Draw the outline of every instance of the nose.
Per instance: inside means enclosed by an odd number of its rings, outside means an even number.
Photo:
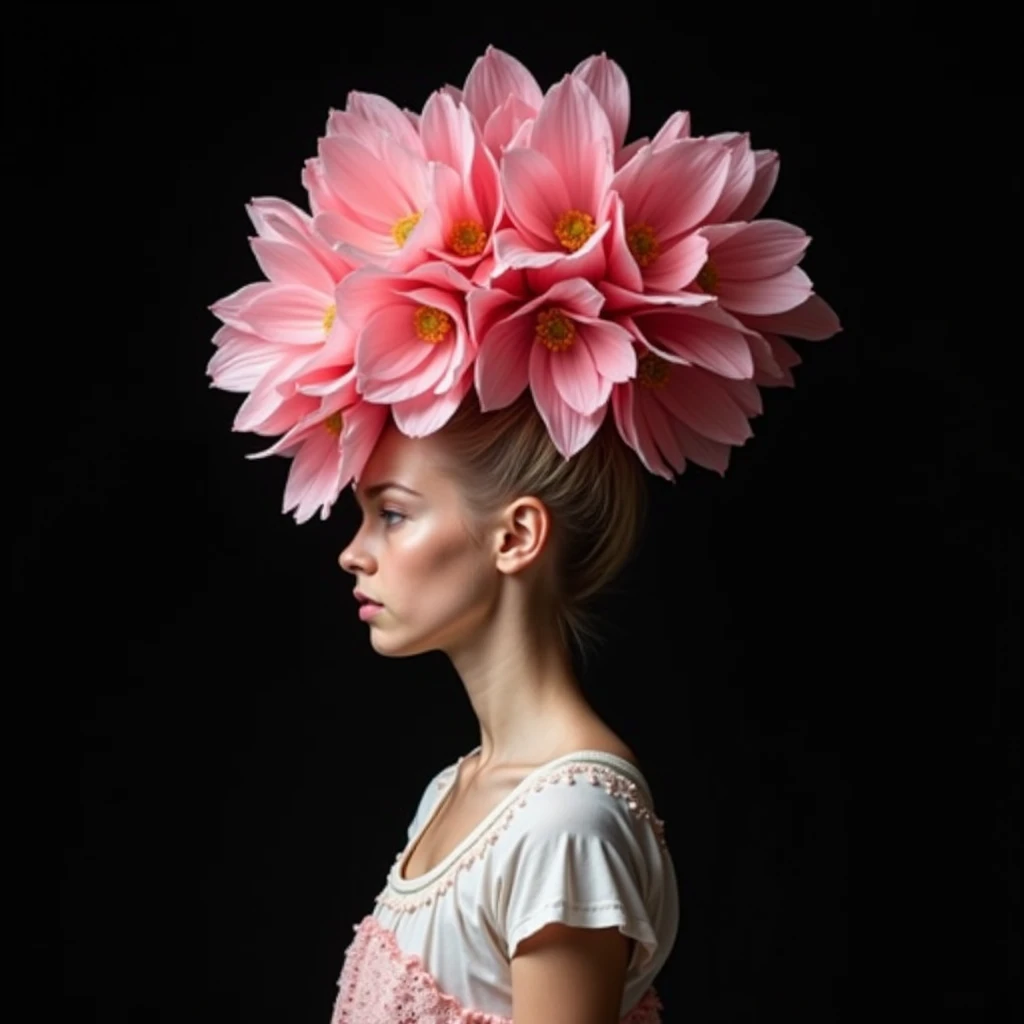
[[[366,575],[371,575],[376,569],[375,561],[367,551],[361,541],[361,532],[359,530],[348,545],[340,552],[338,560],[339,565],[343,570],[352,574],[360,573]]]

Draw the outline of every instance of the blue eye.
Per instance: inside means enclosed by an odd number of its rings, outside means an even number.
[[[380,510],[380,517],[385,521],[385,525],[389,527],[399,525],[397,524],[405,518],[403,514],[393,510],[385,509]]]

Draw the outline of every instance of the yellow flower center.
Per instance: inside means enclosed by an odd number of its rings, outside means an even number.
[[[550,350],[554,352],[562,351],[570,347],[575,341],[575,327],[573,323],[562,311],[555,309],[546,309],[538,313],[535,326],[535,340],[546,346]]]
[[[419,212],[415,212],[399,220],[392,229],[392,234],[400,248],[403,247],[406,242],[409,235],[421,218],[422,214]]]
[[[336,305],[332,303],[327,308],[322,321],[325,333],[329,333],[335,321],[337,312]]]
[[[594,220],[589,214],[578,210],[569,210],[559,217],[554,226],[554,234],[563,247],[570,252],[575,251],[582,247],[595,231],[596,227]]]
[[[414,322],[417,335],[421,340],[434,344],[443,341],[450,331],[452,326],[452,321],[447,313],[435,307],[421,306],[414,312]]]
[[[336,436],[340,436],[343,428],[343,419],[341,411],[336,411],[327,417],[324,421],[324,426],[328,432]]]
[[[472,220],[460,220],[455,222],[448,237],[448,247],[459,256],[476,256],[483,252],[487,243],[487,234],[485,228],[480,222]]]
[[[708,259],[696,277],[696,282],[703,291],[710,294],[714,294],[717,290],[719,279],[719,275],[717,269],[710,259]]]
[[[667,385],[670,376],[671,366],[667,361],[653,353],[647,352],[640,355],[638,362],[637,377],[638,384],[649,389],[659,389]]]
[[[627,231],[627,244],[630,251],[641,268],[645,268],[655,261],[661,252],[652,227],[646,223],[640,223],[630,227]]]

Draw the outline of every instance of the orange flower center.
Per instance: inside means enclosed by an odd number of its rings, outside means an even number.
[[[575,327],[573,323],[562,311],[555,309],[546,309],[537,314],[535,328],[535,340],[554,352],[563,351],[571,346],[575,340]]]
[[[335,321],[337,312],[336,305],[333,303],[327,307],[322,321],[325,333],[329,333]]]
[[[554,226],[554,234],[563,247],[570,252],[575,251],[582,247],[595,231],[596,227],[594,220],[589,214],[578,210],[569,210],[559,217]]]
[[[667,385],[670,376],[671,366],[667,361],[653,353],[647,352],[639,356],[637,374],[637,381],[639,385],[651,389],[659,389]]]
[[[403,247],[406,242],[409,235],[415,227],[421,218],[422,214],[419,211],[402,218],[396,223],[392,229],[392,234],[400,248]]]
[[[719,275],[717,269],[710,259],[708,259],[696,277],[696,282],[703,291],[710,294],[715,294],[719,283]]]
[[[455,222],[448,237],[448,247],[459,256],[476,256],[483,252],[487,243],[487,234],[485,228],[480,222],[472,220],[460,220]]]
[[[630,227],[627,231],[627,244],[630,251],[641,268],[645,268],[655,261],[661,252],[652,227],[646,223],[640,223]]]
[[[341,411],[336,411],[327,417],[324,421],[324,426],[328,432],[336,436],[340,436],[343,428],[343,419]]]
[[[447,313],[435,307],[421,306],[414,312],[414,322],[417,335],[421,340],[434,344],[443,341],[450,331],[452,326],[452,321]]]

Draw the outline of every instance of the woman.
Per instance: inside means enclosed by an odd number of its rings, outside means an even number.
[[[569,641],[586,630],[584,602],[614,575],[630,552],[641,521],[645,486],[639,464],[613,432],[605,429],[572,461],[559,456],[530,400],[483,416],[471,397],[443,430],[422,439],[409,439],[391,425],[383,432],[355,490],[363,515],[361,528],[340,556],[340,565],[354,576],[356,596],[375,651],[391,657],[442,649],[452,659],[480,725],[481,743],[429,782],[409,831],[409,842],[392,869],[373,916],[364,920],[346,958],[333,1021],[399,1020],[414,1007],[413,1021],[472,1020],[588,1024],[659,1020],[651,983],[670,952],[677,930],[678,900],[674,871],[642,772],[633,753],[589,705],[572,670]]]
[[[672,114],[654,138],[626,143],[630,88],[621,69],[604,54],[586,59],[545,93],[516,58],[489,47],[459,88],[439,88],[416,115],[379,96],[352,92],[303,169],[312,215],[278,198],[252,200],[253,249],[268,280],[243,287],[212,307],[223,322],[208,369],[215,386],[246,393],[234,429],[281,437],[264,453],[292,457],[283,506],[301,522],[329,509],[350,482],[363,512],[363,526],[341,554],[375,650],[388,657],[444,650],[456,667],[480,725],[481,742],[431,779],[373,914],[361,921],[343,964],[333,1023],[654,1024],[661,1019],[653,982],[673,946],[678,922],[678,897],[671,858],[638,759],[588,704],[571,669],[570,642],[587,638],[586,602],[614,576],[632,549],[643,510],[642,468],[672,480],[691,461],[721,474],[761,409],[759,387],[791,386],[798,357],[783,335],[818,341],[839,331],[838,320],[798,265],[810,239],[793,224],[755,218],[774,187],[778,155],[753,148],[746,133],[692,138],[686,112]]]

